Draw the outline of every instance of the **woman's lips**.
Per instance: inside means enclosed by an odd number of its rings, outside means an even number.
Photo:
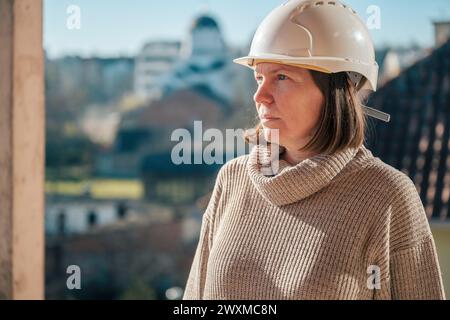
[[[279,118],[270,116],[261,116],[261,120],[266,122],[268,121],[279,120]]]

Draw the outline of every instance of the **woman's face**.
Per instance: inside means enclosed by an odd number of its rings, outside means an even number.
[[[306,69],[302,68],[274,63],[258,63],[255,69],[255,78],[258,84],[258,89],[254,95],[254,99],[259,117],[264,128],[279,130],[279,143],[288,149],[298,149],[305,145],[311,138],[318,124],[320,114],[324,104],[324,97],[320,90],[315,83],[310,72]],[[271,140],[266,134],[266,139]]]

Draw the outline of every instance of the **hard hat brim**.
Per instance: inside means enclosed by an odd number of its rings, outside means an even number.
[[[232,61],[238,64],[249,67],[252,69],[259,63],[268,62],[294,66],[317,71],[325,73],[332,73],[331,71],[322,67],[312,65],[308,63],[306,64],[301,62],[296,59],[292,59],[291,57],[281,56],[269,55],[264,57],[250,56],[243,57],[235,59]]]

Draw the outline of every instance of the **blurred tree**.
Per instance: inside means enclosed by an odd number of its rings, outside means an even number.
[[[119,299],[124,300],[155,300],[157,297],[154,289],[149,285],[148,285],[146,281],[138,276],[135,276],[128,287],[123,291],[119,298]]]
[[[68,175],[70,176],[68,168],[81,167],[87,168],[86,174],[89,175],[93,168],[95,157],[99,147],[89,140],[85,135],[78,133],[73,133],[72,129],[68,130],[71,134],[64,133],[62,130],[47,128],[46,137],[46,168],[48,172],[47,176],[51,179],[71,178]],[[76,175],[79,175],[80,170],[78,170]]]

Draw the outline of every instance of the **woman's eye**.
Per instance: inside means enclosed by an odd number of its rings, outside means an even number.
[[[278,74],[277,76],[278,80],[287,80],[288,78],[286,75],[282,74]]]
[[[258,84],[262,82],[263,78],[262,80],[262,77],[255,77],[255,79]]]

